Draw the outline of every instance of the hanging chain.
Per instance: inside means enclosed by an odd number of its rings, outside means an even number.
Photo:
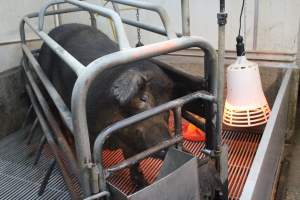
[[[138,44],[137,42],[136,47],[144,46],[144,45],[141,41],[141,30],[138,26],[137,28],[137,34]],[[137,8],[136,11],[136,18],[137,22],[140,22],[140,17],[139,8]]]

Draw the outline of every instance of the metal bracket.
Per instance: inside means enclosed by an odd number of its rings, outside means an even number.
[[[205,148],[201,150],[201,154],[202,153],[212,158],[215,158],[220,156],[221,152],[221,151],[216,150],[212,150]]]
[[[110,195],[110,193],[106,191],[102,192],[101,192],[88,197],[83,200],[95,200],[100,198],[103,197],[107,196],[108,198]]]
[[[227,21],[227,18],[228,14],[226,13],[219,13],[217,14],[218,24],[221,25],[226,25]]]

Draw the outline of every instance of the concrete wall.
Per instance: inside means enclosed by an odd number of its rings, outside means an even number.
[[[24,81],[22,71],[20,67],[16,67],[5,71],[5,72],[0,73],[0,139],[5,136],[19,129],[24,120],[25,114],[28,108],[29,102],[25,90],[24,85]]]

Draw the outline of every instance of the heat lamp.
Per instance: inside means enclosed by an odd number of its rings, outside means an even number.
[[[227,97],[225,103],[223,118],[223,123],[229,126],[236,127],[252,127],[262,125],[266,123],[270,115],[270,109],[262,88],[261,81],[258,64],[248,61],[245,55],[243,40],[243,37],[239,35],[237,38],[237,57],[236,61],[227,68]]]

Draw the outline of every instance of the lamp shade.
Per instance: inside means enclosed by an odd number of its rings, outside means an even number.
[[[239,56],[234,64],[230,65],[227,69],[227,97],[225,103],[223,119],[223,123],[229,126],[240,127],[249,127],[261,125],[266,123],[269,117],[270,113],[270,109],[262,88],[258,65],[255,63],[248,61],[245,56]]]

